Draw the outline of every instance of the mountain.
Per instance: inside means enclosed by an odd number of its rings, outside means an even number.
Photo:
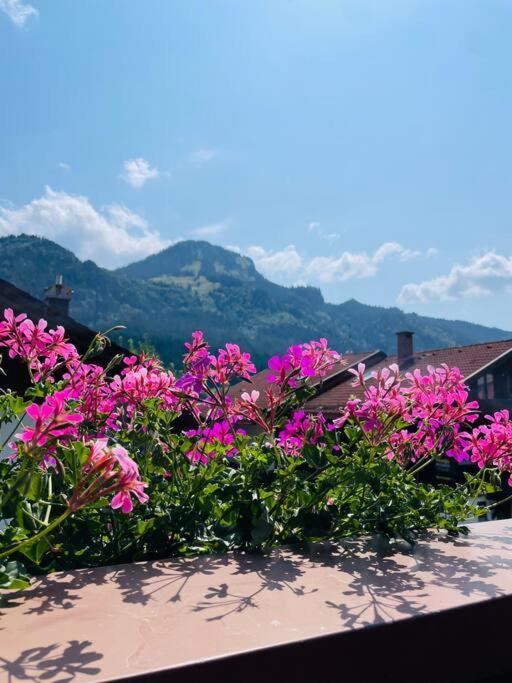
[[[158,253],[119,269],[115,272],[134,278],[167,281],[171,281],[175,278],[187,279],[191,282],[203,279],[229,286],[243,283],[261,286],[268,282],[256,269],[253,262],[250,258],[211,244],[205,241],[189,241],[180,242]]]
[[[460,321],[451,321],[404,313],[401,309],[369,306],[353,300],[337,305],[326,303],[319,289],[311,287],[284,287],[271,282],[258,273],[251,259],[203,241],[185,241],[116,271],[101,268],[89,260],[82,262],[69,251],[46,239],[22,235],[0,238],[0,277],[40,298],[59,273],[74,290],[69,314],[88,326],[104,330],[118,323],[128,326],[124,338],[149,339],[166,361],[179,359],[183,350],[183,342],[193,330],[202,329],[214,348],[232,340],[252,353],[257,364],[261,367],[270,354],[281,352],[290,344],[325,335],[338,351],[381,349],[389,353],[395,350],[395,331],[409,329],[415,331],[415,346],[422,349],[511,338],[511,332]]]

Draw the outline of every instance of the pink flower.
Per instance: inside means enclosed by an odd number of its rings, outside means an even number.
[[[321,413],[315,416],[307,414],[302,410],[294,412],[292,417],[286,424],[284,428],[279,434],[279,444],[287,454],[292,455],[296,457],[301,455],[302,448],[307,444],[316,445],[323,436],[325,432],[325,419]]]
[[[471,461],[477,464],[479,468],[490,467],[495,467],[501,472],[509,473],[509,484],[512,484],[512,424],[508,410],[501,410],[492,415],[485,415],[487,423],[475,428],[470,432],[459,435],[469,453]]]
[[[349,368],[347,371],[355,376],[354,382],[353,380],[352,386],[364,386],[365,382],[364,378],[365,368],[365,363],[358,363],[357,370],[353,368]]]
[[[40,319],[36,325],[23,314],[14,317],[13,309],[5,309],[4,314],[4,321],[0,322],[0,347],[7,347],[11,358],[19,357],[23,361],[27,363],[36,382],[47,379],[53,380],[53,375],[61,363],[79,357],[75,346],[65,341],[63,328],[59,326],[56,330],[46,330],[48,324],[44,319]]]
[[[78,413],[68,412],[66,401],[69,397],[70,390],[56,391],[53,395],[47,396],[41,405],[34,403],[27,407],[26,413],[35,423],[25,428],[17,437],[27,445],[28,450],[41,447],[64,437],[73,438],[77,436],[77,425],[83,421],[83,417]]]
[[[477,418],[478,403],[467,400],[469,394],[459,370],[444,365],[436,369],[430,366],[425,375],[418,370],[407,374],[404,382],[396,365],[371,372],[371,380],[365,380],[365,367],[360,364],[356,370],[350,370],[355,376],[355,386],[363,387],[363,399],[348,400],[340,417],[333,422],[334,428],[342,428],[348,420],[358,424],[373,446],[385,445],[387,458],[396,459],[404,465],[424,457],[443,453],[460,461],[468,458],[467,444],[462,436],[462,429]]]
[[[267,377],[267,381],[270,383],[277,383],[281,384],[285,383],[286,378],[291,369],[291,366],[288,355],[283,356],[282,358],[276,355],[270,358],[268,362],[268,367],[272,372]]]
[[[302,380],[316,376],[324,376],[342,357],[336,352],[328,348],[326,339],[322,338],[318,341],[312,341],[304,344],[291,346],[283,357],[273,356],[268,362],[268,367],[272,371],[267,377],[267,381],[272,384],[280,384],[284,386],[296,387],[296,380]]]
[[[184,357],[184,365],[188,366],[201,359],[206,356],[209,348],[202,331],[196,331],[192,333],[192,342],[187,342],[184,344],[187,349],[187,353]]]
[[[187,437],[191,439],[198,438],[192,448],[185,454],[191,461],[206,464],[211,460],[216,457],[219,446],[221,451],[226,457],[230,458],[237,454],[238,450],[235,444],[235,435],[245,436],[245,430],[239,429],[235,430],[231,424],[226,420],[222,420],[206,427],[184,432]]]
[[[260,394],[260,392],[256,390],[252,390],[250,394],[247,392],[242,393],[240,398],[244,401],[248,403],[256,404],[259,398]]]
[[[121,511],[126,514],[132,511],[133,508],[132,495],[136,497],[140,503],[144,503],[148,501],[148,495],[144,492],[144,488],[147,487],[147,483],[141,481],[138,468],[136,464],[128,455],[127,451],[122,446],[114,446],[109,451],[114,455],[118,462],[120,470],[120,477],[117,485],[119,489],[118,493],[114,496],[111,502],[111,508],[116,509],[121,508]]]
[[[73,512],[111,493],[115,493],[110,505],[114,509],[119,509],[126,514],[132,511],[133,507],[132,495],[141,503],[148,502],[148,497],[144,490],[148,484],[141,481],[137,465],[124,448],[118,445],[109,447],[105,438],[91,442],[89,456],[74,492],[69,501],[68,505]]]

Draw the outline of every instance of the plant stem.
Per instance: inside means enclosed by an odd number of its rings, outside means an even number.
[[[43,538],[63,522],[72,512],[68,507],[65,512],[57,518],[46,527],[34,536],[25,540],[0,554],[0,560],[33,544]]]
[[[52,480],[52,476],[50,473],[48,476],[48,500],[51,501],[53,494]],[[47,507],[44,522],[47,526],[48,525],[52,507],[51,502],[47,505]]]
[[[410,474],[414,476],[415,475],[433,462],[433,457],[429,457],[426,461],[422,463],[419,467],[413,468],[409,471]]]
[[[24,411],[17,420],[14,426],[7,437],[4,441],[0,446],[0,454],[8,444],[11,438],[12,438],[16,431],[22,423],[23,419],[25,415]]]
[[[494,503],[494,504],[487,506],[486,510],[490,510],[498,506],[511,500],[512,500],[512,495],[510,495],[505,498]]]
[[[25,508],[22,508],[22,513],[34,521],[40,526],[45,527],[47,526],[47,523],[46,523],[34,515]]]

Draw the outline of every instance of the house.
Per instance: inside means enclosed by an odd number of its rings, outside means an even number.
[[[413,333],[408,331],[397,332],[397,353],[390,356],[384,355],[375,362],[378,352],[368,355],[368,360],[363,360],[368,370],[377,371],[392,364],[397,364],[403,374],[418,369],[424,374],[429,366],[439,367],[443,364],[460,369],[470,390],[470,398],[478,400],[483,413],[493,412],[503,408],[512,408],[512,339],[500,341],[420,351],[413,351]],[[330,418],[337,417],[341,405],[342,407],[351,396],[361,397],[362,393],[361,388],[352,386],[353,377],[349,374],[347,378],[328,386],[319,383],[316,396],[308,402],[306,409],[313,412],[322,411]]]
[[[460,369],[470,389],[470,397],[479,401],[483,412],[492,412],[504,408],[512,408],[512,339],[508,340],[421,351],[415,351],[413,347],[413,332],[405,331],[397,333],[397,350],[395,355],[388,355],[378,350],[368,352],[343,354],[342,359],[325,377],[313,378],[312,384],[317,394],[307,402],[305,409],[310,412],[323,412],[327,418],[332,419],[339,416],[340,410],[351,397],[362,397],[361,387],[352,387],[353,375],[348,371],[363,362],[368,372],[375,371],[396,363],[404,374],[418,369],[423,372],[427,371],[428,366],[440,367],[443,363]],[[260,400],[264,403],[264,390],[268,386],[267,377],[270,371],[264,370],[252,377],[251,382],[243,382],[233,386],[232,395],[237,397],[244,391],[255,389],[260,391]]]
[[[12,308],[16,314],[26,313],[28,317],[34,321],[44,318],[48,323],[48,328],[54,328],[59,325],[64,326],[66,333],[66,338],[75,345],[81,354],[87,350],[97,333],[70,317],[68,313],[72,290],[63,284],[62,278],[58,276],[55,284],[46,289],[44,301],[39,300],[5,280],[0,279],[0,314],[7,308]],[[0,352],[3,357],[1,365],[6,374],[0,374],[0,389],[10,389],[19,393],[24,393],[30,383],[26,368],[17,360],[10,359],[3,348]],[[127,355],[129,351],[112,342],[98,355],[90,361],[105,366],[118,354]]]

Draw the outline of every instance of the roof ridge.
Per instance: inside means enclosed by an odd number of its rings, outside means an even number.
[[[482,346],[487,346],[493,344],[510,343],[512,349],[512,337],[507,339],[501,339],[476,343],[461,345],[457,345],[445,347],[439,347],[415,351],[412,356],[423,353],[429,353],[439,351],[444,351],[468,348]]]

